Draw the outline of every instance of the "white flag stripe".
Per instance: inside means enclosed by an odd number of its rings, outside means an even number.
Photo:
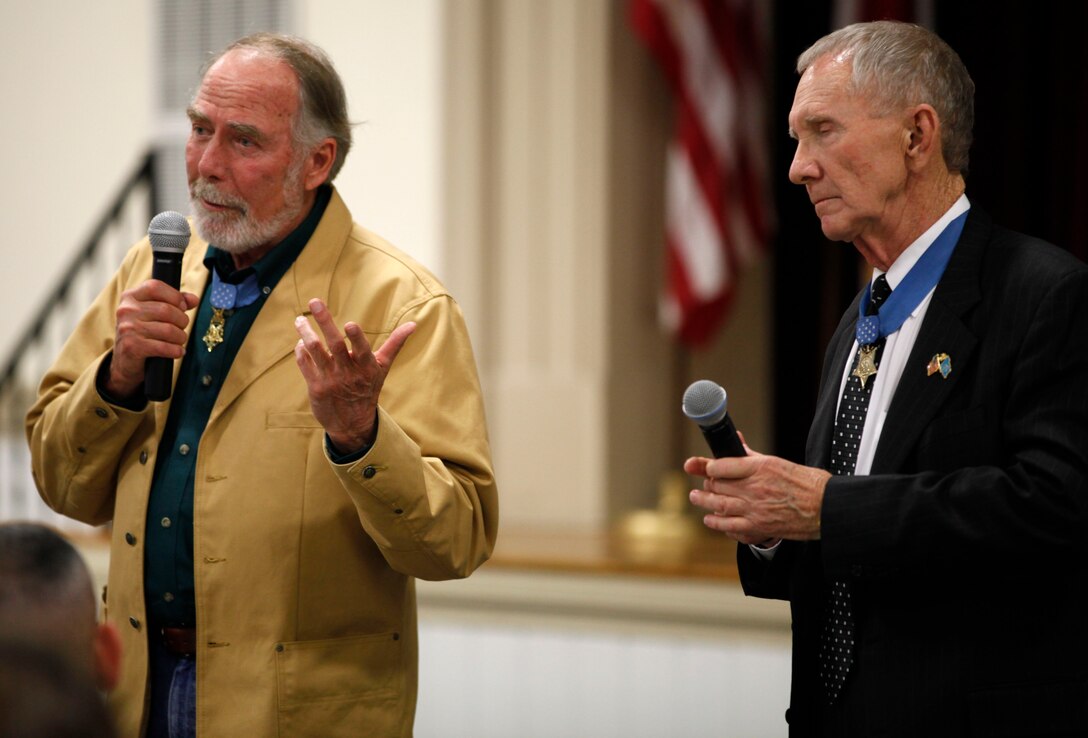
[[[694,296],[703,300],[715,299],[724,291],[730,277],[720,231],[698,185],[686,151],[680,145],[670,144],[667,156],[666,195],[667,229],[677,250],[677,255],[682,263]]]

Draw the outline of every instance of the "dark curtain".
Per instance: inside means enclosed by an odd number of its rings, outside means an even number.
[[[976,124],[967,182],[967,196],[1004,226],[1046,239],[1088,260],[1088,63],[1085,59],[1084,31],[1088,2],[1003,2],[992,0],[935,0],[935,29],[960,55],[976,83]],[[797,78],[794,68],[797,55],[830,29],[831,1],[803,2],[775,1],[772,154],[778,226],[775,242],[773,293],[768,298],[774,312],[774,418],[776,454],[800,461],[813,412],[824,349],[842,313],[855,294],[866,271],[851,245],[826,241],[803,188],[789,184],[787,174],[793,151],[787,122]]]

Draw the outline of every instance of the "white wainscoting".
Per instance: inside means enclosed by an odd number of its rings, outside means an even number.
[[[745,598],[734,584],[621,576],[567,575],[483,569],[465,582],[420,583],[420,683],[416,738],[702,738],[782,738],[788,733],[784,718],[790,679],[788,611],[784,605]]]

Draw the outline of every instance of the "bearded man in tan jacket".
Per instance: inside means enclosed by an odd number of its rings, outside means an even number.
[[[95,525],[113,521],[107,616],[123,631],[125,663],[113,700],[122,736],[406,736],[412,733],[417,677],[415,578],[437,580],[467,576],[490,556],[497,530],[497,499],[479,383],[467,331],[458,305],[430,272],[354,220],[332,184],[352,141],[342,83],[323,51],[297,38],[262,34],[237,41],[209,63],[188,111],[191,127],[186,153],[194,235],[184,254],[180,290],[152,278],[149,243],[136,243],[110,284],[99,295],[46,375],[26,422],[35,478],[45,502],[64,515]],[[151,403],[144,392],[145,361],[154,356],[177,360],[171,400]]]

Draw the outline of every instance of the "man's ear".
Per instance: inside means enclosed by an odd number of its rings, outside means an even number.
[[[122,656],[122,646],[121,637],[115,624],[107,621],[98,624],[96,628],[93,647],[95,659],[96,677],[98,689],[109,692],[118,684],[120,676]]]
[[[908,120],[908,140],[906,153],[909,162],[913,162],[914,167],[922,168],[930,162],[935,155],[941,153],[940,133],[941,129],[939,118],[934,108],[927,104],[921,104],[914,107]]]
[[[336,159],[337,143],[334,138],[326,138],[311,151],[307,157],[304,170],[303,183],[306,190],[311,190],[315,189],[326,181]]]

